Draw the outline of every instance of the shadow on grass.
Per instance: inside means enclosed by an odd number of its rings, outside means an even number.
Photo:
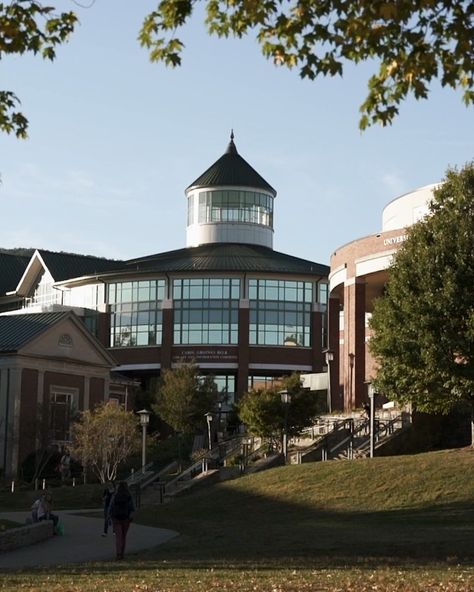
[[[371,512],[363,511],[336,511],[232,489],[215,488],[211,491],[198,492],[179,499],[169,504],[141,509],[136,519],[139,523],[176,530],[181,533],[176,539],[138,555],[130,556],[123,562],[107,562],[41,569],[42,574],[105,574],[124,572],[128,573],[160,570],[277,570],[282,568],[305,569],[363,569],[378,566],[410,565],[414,567],[438,562],[461,563],[467,566],[474,566],[474,509],[471,504],[458,502],[432,505],[428,507]]]

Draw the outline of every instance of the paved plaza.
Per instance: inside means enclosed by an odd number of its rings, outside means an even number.
[[[72,563],[80,563],[115,559],[115,541],[111,528],[107,537],[102,537],[103,525],[103,519],[82,516],[78,510],[56,512],[65,526],[65,532],[63,536],[55,536],[41,542],[22,548],[0,554],[0,570],[10,568],[14,569],[27,567],[62,565]],[[138,552],[152,548],[164,543],[178,535],[175,531],[138,525],[132,522],[127,539],[126,557]],[[0,518],[22,523],[30,516],[30,512],[2,512]],[[88,514],[95,510],[87,510]]]

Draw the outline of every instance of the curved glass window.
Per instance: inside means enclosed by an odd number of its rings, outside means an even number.
[[[221,222],[241,222],[250,223],[273,227],[273,197],[263,193],[250,191],[224,190],[218,190],[216,191],[205,191],[199,193],[198,220],[199,223]],[[190,223],[189,211],[188,213],[188,226]],[[191,208],[191,200],[188,204],[188,208]]]
[[[187,225],[189,226],[193,224],[194,222],[194,205],[195,197],[192,193],[188,198],[188,216]]]
[[[148,280],[116,283],[108,285],[108,302],[111,308],[110,342],[112,347],[126,347],[156,345],[161,344],[162,336],[162,315],[161,304],[165,294],[165,280]]]
[[[274,280],[267,280],[249,279],[250,318],[249,331],[250,345],[267,345],[311,347],[311,316],[313,297],[313,282]]]
[[[227,278],[205,278],[193,279],[174,279],[173,284],[174,316],[174,344],[238,344],[238,312],[240,292],[240,280]]]

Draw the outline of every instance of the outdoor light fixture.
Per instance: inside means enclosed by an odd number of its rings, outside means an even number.
[[[208,412],[205,415],[205,417],[207,422],[208,434],[208,447],[210,451],[212,449],[211,432],[211,423],[213,419],[212,413]]]
[[[366,382],[368,389],[368,394],[370,407],[369,410],[369,415],[370,437],[370,450],[369,454],[370,458],[373,458],[374,454],[375,432],[374,434],[375,420],[375,413],[374,398],[377,393],[376,393],[370,380]]]
[[[327,408],[329,413],[333,412],[332,411],[332,403],[331,380],[331,363],[334,359],[334,353],[335,352],[328,348],[322,351],[325,353],[325,357],[327,368],[328,377],[327,396]]]
[[[288,443],[288,438],[287,434],[288,430],[288,409],[291,402],[291,396],[286,389],[279,392],[281,400],[285,408],[284,424],[283,441],[283,452],[285,463],[287,463]]]
[[[143,409],[137,412],[140,418],[140,424],[142,427],[142,471],[143,473],[146,463],[146,432],[150,419],[150,413],[147,409]]]

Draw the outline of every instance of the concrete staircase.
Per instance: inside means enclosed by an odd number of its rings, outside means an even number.
[[[193,488],[207,485],[238,476],[244,472],[248,472],[251,465],[253,470],[259,470],[249,463],[252,457],[257,451],[258,439],[241,435],[221,442],[213,446],[211,450],[206,451],[191,465],[182,471],[177,472],[177,463],[163,470],[159,473],[146,471],[141,479],[136,480],[131,484],[141,489],[141,499],[149,503],[165,503]],[[226,466],[226,461],[233,456],[239,455],[243,450],[245,459],[244,466]],[[196,451],[203,450],[202,442],[196,439],[193,447]],[[263,463],[254,463],[260,467],[263,467]],[[147,487],[147,491],[142,491]]]
[[[140,500],[151,504],[168,502],[192,488],[210,485],[217,482],[283,464],[283,456],[278,452],[269,455],[262,447],[260,439],[239,435],[214,446],[183,471],[177,473],[178,463],[173,463],[159,472],[154,472],[150,464],[130,478],[129,482],[132,489],[139,492]],[[332,460],[350,460],[369,456],[370,446],[370,431],[369,420],[358,413],[345,416],[327,416],[320,418],[316,424],[305,431],[300,437],[291,440],[288,456],[290,464]],[[377,414],[375,419],[374,444],[375,451],[400,434],[410,425],[410,414],[378,413]],[[240,465],[226,466],[228,460],[238,455],[241,459]],[[203,450],[202,443],[195,441],[196,450]]]
[[[369,420],[364,416],[352,414],[347,416],[329,417],[323,418],[310,430],[305,433],[307,439],[299,439],[291,442],[289,457],[291,463],[298,464],[306,462],[333,460],[349,460],[368,457],[370,453],[370,427]],[[411,419],[408,413],[388,411],[376,413],[374,425],[374,453],[389,441],[399,436],[411,423]],[[308,444],[309,438],[313,438],[312,442]]]

